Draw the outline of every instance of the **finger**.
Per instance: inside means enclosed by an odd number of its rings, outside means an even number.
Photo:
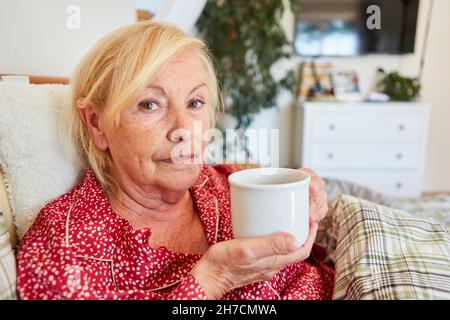
[[[310,198],[309,196],[310,202],[310,208],[314,209],[315,210],[319,210],[323,207],[328,203],[328,197],[324,189],[323,189],[318,192],[310,192]]]
[[[309,215],[311,219],[315,222],[319,217],[317,211],[318,206],[316,202],[317,202],[316,199],[312,198],[311,199],[309,205]]]
[[[306,249],[302,248],[295,251],[287,255],[277,255],[265,257],[258,260],[252,267],[255,270],[260,270],[256,272],[259,272],[265,271],[268,272],[277,270],[278,271],[290,264],[298,261],[305,260],[309,255]]]
[[[317,176],[317,175],[312,169],[306,168],[298,168],[297,170],[301,171],[308,174],[312,176]]]
[[[310,189],[311,191],[311,186],[314,185],[314,179],[316,179],[317,175],[313,170],[306,168],[299,168],[296,170],[298,170],[309,175],[310,177]],[[313,186],[314,188],[316,187],[314,186]]]
[[[296,170],[298,170],[302,172],[306,173],[311,176],[311,180],[312,180],[316,181],[319,185],[319,186],[324,188],[326,185],[326,184],[325,180],[320,177],[317,173],[310,169],[306,168],[300,168]]]
[[[251,238],[239,239],[237,245],[239,247],[238,251],[241,258],[246,258],[249,260],[257,260],[266,257],[277,255],[285,255],[295,251],[299,247],[297,242],[294,236],[288,233],[284,232],[278,232],[268,236]]]
[[[318,206],[319,208],[323,207],[323,206],[328,204],[328,197],[326,193],[327,192],[325,192],[321,193],[317,198],[316,196]]]
[[[241,282],[245,284],[253,283],[268,280],[276,275],[279,271],[279,270],[266,269],[264,270],[260,270],[252,273],[247,277],[244,278]]]
[[[312,179],[309,186],[310,196],[311,197],[315,196],[318,192],[318,187],[314,182]]]
[[[252,266],[253,270],[258,270],[257,273],[262,272],[266,272],[279,271],[283,268],[290,264],[299,261],[304,260],[310,255],[303,250],[298,250],[288,255],[277,255],[266,257],[259,259],[257,263]]]
[[[308,237],[307,238],[303,244],[297,251],[302,251],[308,254],[309,256],[309,253],[314,243],[317,233],[318,228],[318,224],[316,222],[312,221],[310,221]]]
[[[320,219],[319,221],[326,217],[326,216],[328,212],[328,204],[325,202],[321,207],[319,210],[320,214]]]
[[[314,194],[326,193],[325,192],[325,187],[326,185],[323,179],[322,179],[318,176],[313,176],[315,177],[311,177],[310,186],[310,191]]]
[[[316,197],[312,197],[310,198],[309,211],[310,217],[312,217],[314,221],[320,220],[320,216],[321,216],[320,212],[320,208],[323,206],[320,202],[320,200]]]
[[[298,250],[305,249],[309,252],[311,249],[314,243],[317,233],[318,228],[318,224],[315,222],[311,221],[310,223],[310,227],[308,236],[305,242]]]
[[[315,208],[312,206],[310,206],[309,214],[310,220],[310,221],[315,222],[317,221],[319,217],[317,216]]]
[[[258,264],[260,268],[272,270],[282,268],[287,265],[298,261],[302,261],[308,258],[310,254],[313,245],[317,234],[318,227],[317,223],[311,222],[308,237],[304,244],[300,248],[293,252],[287,255],[279,255],[271,257],[266,257],[260,260]]]

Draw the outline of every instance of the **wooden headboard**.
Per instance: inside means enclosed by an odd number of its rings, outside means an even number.
[[[20,74],[16,74],[0,73],[0,77],[3,76],[28,76],[29,78],[30,83],[37,84],[68,84],[70,79],[65,77],[42,76],[36,75]]]

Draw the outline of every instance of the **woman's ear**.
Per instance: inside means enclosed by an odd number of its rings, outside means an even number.
[[[100,115],[99,113],[93,105],[89,103],[86,103],[84,98],[79,98],[77,104],[78,112],[82,120],[85,124],[89,132],[91,138],[98,149],[105,151],[108,147],[108,142],[105,134],[104,127],[101,126]]]

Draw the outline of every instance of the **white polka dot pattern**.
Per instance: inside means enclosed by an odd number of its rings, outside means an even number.
[[[32,227],[22,239],[18,256],[18,293],[21,299],[207,299],[206,294],[190,272],[202,255],[175,252],[163,247],[154,250],[148,244],[151,228],[134,230],[129,222],[113,211],[107,198],[97,181],[93,172],[88,170],[84,180],[72,190],[46,205],[41,211]],[[267,282],[259,282],[227,292],[223,299],[239,300],[250,299],[328,299],[332,296],[334,271],[323,263],[324,253],[322,248],[315,244],[311,256],[308,260],[288,265]],[[232,234],[228,175],[239,169],[228,165],[219,165],[215,166],[203,165],[200,176],[190,189],[210,246],[217,241],[225,241],[233,238]]]

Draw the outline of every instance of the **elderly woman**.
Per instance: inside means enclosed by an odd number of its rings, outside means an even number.
[[[170,25],[145,22],[121,28],[101,40],[84,58],[73,77],[70,129],[77,149],[86,167],[86,175],[81,183],[43,208],[32,227],[23,238],[18,255],[18,294],[23,299],[327,299],[331,297],[334,272],[323,261],[323,249],[314,244],[318,222],[327,213],[327,201],[323,181],[310,170],[302,169],[312,175],[310,205],[311,224],[307,241],[299,247],[292,235],[279,233],[257,238],[232,239],[229,184],[226,177],[238,168],[225,165],[210,166],[201,162],[202,153],[208,142],[203,138],[215,118],[220,99],[217,81],[205,44]],[[200,134],[193,129],[200,124],[202,129]]]

